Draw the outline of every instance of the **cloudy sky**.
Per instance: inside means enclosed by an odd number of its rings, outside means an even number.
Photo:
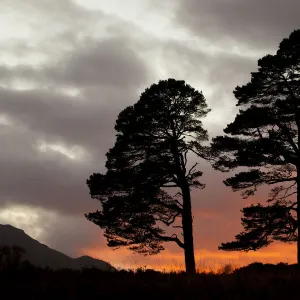
[[[91,173],[104,171],[105,154],[114,142],[114,124],[119,112],[127,106],[136,102],[144,89],[160,79],[174,78],[182,79],[203,92],[212,111],[204,122],[211,136],[219,135],[227,123],[232,121],[237,111],[232,91],[238,85],[246,83],[250,78],[250,72],[256,70],[257,60],[266,54],[275,52],[281,40],[300,27],[299,13],[300,1],[294,0],[73,0],[0,0],[0,134],[1,138],[0,157],[0,223],[5,224],[9,223],[23,229],[27,233],[54,248],[72,256],[87,254],[109,261],[114,265],[134,267],[138,265],[173,266],[182,264],[182,252],[174,245],[168,245],[165,253],[149,258],[133,254],[125,250],[114,251],[108,248],[100,230],[97,226],[87,221],[83,215],[98,208],[98,203],[90,198],[85,182]],[[247,204],[264,200],[267,190],[263,190],[253,199],[243,200],[238,193],[233,193],[222,184],[225,175],[212,170],[208,164],[203,163],[205,190],[193,193],[195,243],[198,265],[230,262],[238,264],[256,260],[273,261],[295,261],[295,246],[275,244],[261,252],[246,254],[219,252],[216,247],[222,242],[231,240],[240,230],[240,209]]]

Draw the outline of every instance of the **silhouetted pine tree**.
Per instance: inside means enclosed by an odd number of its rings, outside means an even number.
[[[300,150],[299,146],[300,106],[300,30],[297,30],[281,42],[279,49],[275,55],[267,55],[258,61],[259,71],[252,73],[251,82],[235,89],[234,94],[238,101],[237,105],[241,108],[233,123],[229,124],[224,131],[227,135],[213,138],[212,149],[218,157],[214,164],[215,168],[224,171],[232,170],[240,167],[244,167],[236,175],[225,180],[225,184],[235,191],[243,191],[243,195],[247,197],[255,194],[259,186],[266,185],[272,186],[269,197],[267,207],[260,204],[244,208],[242,221],[245,231],[236,236],[236,241],[221,244],[220,250],[256,250],[268,245],[274,240],[280,240],[284,242],[298,241],[298,263],[300,263],[300,240],[298,239],[300,210]]]
[[[188,159],[189,153],[205,154],[206,148],[199,144],[208,140],[207,131],[203,129],[200,119],[209,112],[203,95],[184,82],[173,79],[168,79],[153,85],[145,90],[136,104],[128,107],[120,113],[116,122],[117,139],[113,148],[107,153],[106,174],[93,174],[87,181],[91,197],[101,201],[102,210],[86,215],[87,219],[95,223],[105,230],[105,236],[108,241],[108,246],[117,248],[121,246],[125,246],[134,251],[145,254],[155,254],[164,249],[163,242],[175,242],[180,247],[184,249],[186,270],[190,275],[196,273],[195,265],[192,221],[191,188],[205,188],[198,179],[203,173],[197,169],[197,163],[188,168]],[[167,235],[163,225],[182,228],[183,241],[175,234]],[[181,226],[175,226],[174,222],[181,218]]]

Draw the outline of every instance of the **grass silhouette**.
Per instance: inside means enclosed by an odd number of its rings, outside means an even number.
[[[116,272],[106,272],[95,269],[84,269],[76,271],[67,269],[59,270],[43,269],[34,267],[28,263],[21,263],[18,268],[0,270],[0,281],[1,299],[83,299],[185,299],[265,299],[296,295],[299,293],[300,269],[297,265],[277,264],[278,265],[256,263],[234,270],[231,265],[226,265],[216,273],[199,273],[194,276],[189,276],[183,272],[172,272],[166,273],[144,268],[139,268],[135,270],[120,270]]]
[[[300,267],[296,265],[291,265],[285,263],[273,264],[254,263],[239,268],[235,265],[228,263],[218,267],[212,265],[210,269],[204,261],[199,262],[197,275],[189,276],[183,271],[184,267],[179,264],[174,265],[173,271],[169,268],[164,272],[147,268],[146,266],[130,270],[121,269],[109,272],[93,268],[83,268],[79,270],[64,269],[54,270],[47,268],[39,268],[22,259],[24,251],[21,247],[0,247],[0,299],[47,299],[64,299],[107,299],[111,300],[118,299],[128,299],[132,300],[139,299],[176,299],[180,300],[197,299],[276,299],[280,297],[298,295],[299,291],[298,283],[300,279]]]

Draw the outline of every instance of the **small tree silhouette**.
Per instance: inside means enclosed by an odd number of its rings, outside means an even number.
[[[0,246],[0,270],[7,270],[16,269],[20,266],[23,259],[26,251],[22,248],[15,245],[11,247],[7,246]]]

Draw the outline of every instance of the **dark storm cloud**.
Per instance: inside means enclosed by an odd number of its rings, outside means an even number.
[[[105,18],[106,24],[112,33],[110,37],[104,32],[104,37],[92,37],[86,31],[88,26],[80,28],[83,36],[78,36],[78,25],[89,24],[94,15],[69,1],[45,1],[45,5],[40,7],[41,2],[32,0],[22,4],[20,10],[21,15],[26,12],[32,15],[32,19],[41,24],[43,23],[43,13],[47,21],[56,15],[61,31],[49,39],[56,44],[57,49],[53,52],[44,51],[44,43],[33,38],[35,54],[46,53],[50,57],[46,63],[35,67],[26,61],[11,67],[3,63],[0,68],[0,115],[11,121],[11,124],[0,124],[1,145],[0,158],[1,163],[0,206],[19,204],[40,207],[71,215],[79,215],[82,219],[84,213],[96,208],[96,201],[90,201],[85,181],[92,172],[103,171],[105,154],[114,141],[114,124],[118,114],[122,109],[136,101],[138,97],[138,90],[145,86],[148,76],[147,66],[139,57],[137,46],[124,29],[128,25],[115,18]],[[50,150],[52,145],[61,145],[71,152],[74,147],[83,148],[84,156],[80,161],[72,160],[58,151]],[[22,45],[28,50],[27,41],[13,42],[8,49],[15,49],[16,60]],[[75,89],[77,93],[73,96],[68,95],[66,89]],[[16,88],[21,83],[30,85],[25,89]],[[50,146],[43,151],[39,148],[42,144]],[[104,17],[100,11],[98,17]],[[20,1],[14,1],[15,6]],[[47,37],[43,37],[48,44]],[[37,34],[40,28],[36,27]]]
[[[206,39],[219,46],[229,45],[230,47],[242,45],[248,47],[248,50],[273,50],[282,39],[290,34],[294,30],[300,28],[299,12],[300,8],[300,2],[297,0],[281,0],[277,1],[271,0],[215,0],[217,1],[204,0],[200,1],[196,0],[181,0],[181,4],[176,17],[176,21],[187,27],[196,36]]]
[[[99,149],[97,153],[103,156],[114,137],[113,127],[118,113],[128,105],[136,101],[138,96],[136,90],[143,86],[147,78],[147,70],[144,64],[130,47],[130,40],[123,37],[102,42],[90,42],[81,48],[75,49],[70,56],[63,59],[55,65],[41,69],[35,69],[29,66],[21,66],[10,68],[2,67],[0,78],[6,83],[14,79],[24,80],[46,87],[18,91],[5,88],[0,89],[0,108],[2,112],[22,122],[32,130],[52,139],[63,140],[70,143],[81,145],[92,151]],[[79,91],[79,95],[73,97],[62,94],[59,88],[75,88]]]
[[[145,67],[139,56],[138,51],[135,52],[133,43],[128,36],[109,39],[101,41],[83,41],[81,47],[74,52],[55,68],[52,75],[55,80],[64,82],[70,85],[80,87],[101,86],[111,87],[116,86],[119,88],[132,88],[144,83],[146,79],[146,72]]]
[[[0,134],[2,146],[0,152],[0,156],[1,168],[0,172],[1,206],[18,204],[25,205],[31,205],[46,209],[59,211],[65,214],[78,215],[84,214],[84,208],[91,206],[93,204],[88,201],[88,192],[85,185],[85,182],[91,167],[87,164],[71,161],[60,154],[55,152],[43,153],[37,150],[38,145],[37,141],[39,137],[36,133],[23,127],[19,128],[10,128],[10,126],[2,126],[0,130]]]

